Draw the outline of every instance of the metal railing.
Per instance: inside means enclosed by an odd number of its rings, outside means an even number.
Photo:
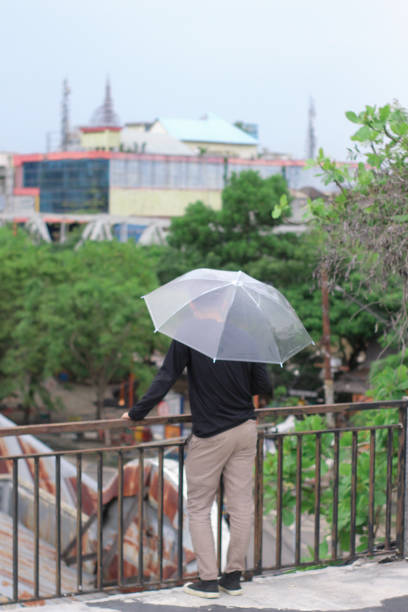
[[[0,456],[0,475],[9,477],[11,549],[3,558],[8,560],[12,591],[6,603],[35,600],[107,589],[141,590],[182,584],[194,574],[194,558],[186,533],[183,465],[186,438],[179,438],[144,443],[48,452],[27,452]],[[351,560],[359,556],[389,552],[398,555],[404,555],[407,434],[407,401],[293,407],[257,410],[258,437],[255,467],[253,542],[247,561],[247,577],[267,571]],[[398,410],[394,422],[377,425],[352,425],[279,433],[271,422],[292,415],[299,417],[328,414],[342,416],[381,408]],[[0,429],[0,437],[44,434],[122,429],[130,426],[121,419],[25,426]],[[216,544],[220,571],[228,532],[221,481],[217,499],[217,523]],[[32,552],[28,562],[32,567],[31,592],[25,590],[21,558],[24,534],[32,539]],[[283,548],[285,500],[290,498],[293,508],[292,549],[289,555]],[[313,523],[309,553],[305,555],[303,526],[305,513],[303,506],[307,495]],[[139,424],[148,425],[190,423],[190,415],[148,418]],[[96,462],[96,487],[90,489],[83,463],[92,457]],[[55,551],[53,561],[45,561],[41,552],[44,528]],[[367,521],[356,523],[360,498],[368,490]],[[169,451],[177,468],[172,483],[167,482],[166,462]],[[104,470],[104,461],[117,468],[116,477],[107,486]],[[42,587],[42,570],[53,576],[54,586]],[[69,489],[75,500],[74,508],[68,508],[62,496]],[[45,507],[55,509],[55,519],[41,519]],[[68,458],[72,467],[66,481],[61,466]],[[29,487],[20,476],[27,467],[33,480]],[[344,504],[348,511],[347,544],[344,538]],[[273,544],[266,541],[265,522],[273,532]],[[267,511],[264,499],[272,496],[273,508]],[[368,464],[365,481],[357,468]],[[306,456],[305,449],[313,443],[314,457]],[[65,580],[66,567],[70,572],[70,581]],[[326,509],[323,517],[323,497]],[[322,552],[323,542],[328,550]],[[343,514],[340,522],[339,507]]]

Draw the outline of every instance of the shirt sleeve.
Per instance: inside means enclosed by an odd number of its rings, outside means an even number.
[[[253,363],[251,370],[251,393],[254,395],[263,394],[268,395],[272,395],[273,391],[272,385],[265,365],[260,363]]]
[[[184,345],[174,340],[171,344],[163,363],[145,395],[128,412],[129,417],[133,420],[140,420],[144,418],[153,407],[161,401],[181,374],[188,361],[188,348]]]

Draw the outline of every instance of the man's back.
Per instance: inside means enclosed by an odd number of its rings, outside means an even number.
[[[135,420],[142,419],[165,395],[187,366],[188,373],[190,404],[192,416],[193,433],[200,437],[209,437],[238,425],[243,422],[254,417],[252,396],[261,393],[268,394],[273,391],[264,364],[221,360],[215,361],[203,354],[177,341],[173,340],[162,365],[148,391],[129,412],[129,416]]]
[[[193,423],[193,433],[200,437],[209,437],[235,426],[251,418],[255,418],[252,396],[259,393],[271,394],[272,388],[264,365],[235,361],[214,361],[210,358],[195,350],[179,344],[176,350],[187,351],[187,364],[190,401]]]

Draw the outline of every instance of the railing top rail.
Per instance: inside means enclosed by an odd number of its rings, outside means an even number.
[[[170,448],[178,446],[183,446],[186,442],[187,436],[182,437],[172,438],[155,441],[128,445],[114,446],[106,446],[88,449],[84,448],[72,450],[54,450],[47,452],[40,452],[27,454],[0,456],[0,461],[10,461],[14,459],[41,459],[52,458],[58,456],[69,456],[88,455],[102,453],[108,451],[109,453],[116,452],[119,454],[133,450],[142,451],[151,448]]]
[[[134,421],[130,422],[122,419],[112,419],[55,423],[49,424],[19,426],[4,428],[0,428],[0,437],[25,435],[29,434],[34,435],[52,433],[56,434],[63,433],[103,430],[123,429],[140,425],[174,424],[191,423],[191,414],[169,416],[148,417],[140,421]],[[268,408],[259,409],[255,411],[257,417],[261,419],[272,416],[279,417],[292,415],[296,416],[347,412],[388,408],[408,407],[408,400],[391,400],[387,401],[348,403]]]

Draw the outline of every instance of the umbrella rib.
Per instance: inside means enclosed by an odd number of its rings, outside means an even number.
[[[281,310],[285,314],[287,314],[286,307],[286,306],[275,300],[273,300],[274,305]],[[263,312],[261,308],[253,297],[245,286],[243,286],[243,288],[246,292],[249,297],[253,300],[259,309],[262,313],[263,315]],[[299,320],[303,327],[304,327],[302,322],[300,320],[296,312],[290,304],[289,305],[291,313],[294,318]]]
[[[270,327],[273,334],[274,335],[276,334],[275,333],[270,323],[268,318],[265,315],[261,308],[257,302],[251,294],[245,287],[243,284],[242,287],[245,292],[255,304],[258,309],[263,317],[267,322]],[[283,363],[278,344],[276,343],[277,348],[279,353],[280,362],[281,366]]]
[[[264,318],[266,318],[261,308],[257,302],[244,285],[243,288],[247,294],[253,301],[256,305]],[[310,344],[310,343],[315,344],[313,340],[311,338],[309,342],[302,347],[304,348]],[[276,306],[282,308],[282,306],[279,302],[275,302]],[[296,313],[292,307],[291,308],[292,310],[294,315],[298,318],[299,318]],[[296,352],[291,354],[285,359],[288,360],[292,355],[292,354],[296,354],[297,350]],[[266,319],[271,328],[274,334],[273,329],[271,325],[270,324],[268,319]],[[300,318],[299,320],[303,327],[304,327],[300,320]],[[281,360],[281,366],[283,362]],[[306,333],[308,332],[305,329]]]
[[[223,288],[234,283],[229,282],[225,282],[224,284],[218,287],[214,287],[203,292],[199,294],[196,298],[188,300],[176,309],[171,316],[163,323],[154,330],[156,331],[160,331],[160,327],[166,323],[168,319],[172,317],[181,310],[191,303],[205,295],[213,291]],[[143,299],[145,299],[146,304],[153,320],[154,321],[148,302],[146,300],[146,296],[142,296]]]

